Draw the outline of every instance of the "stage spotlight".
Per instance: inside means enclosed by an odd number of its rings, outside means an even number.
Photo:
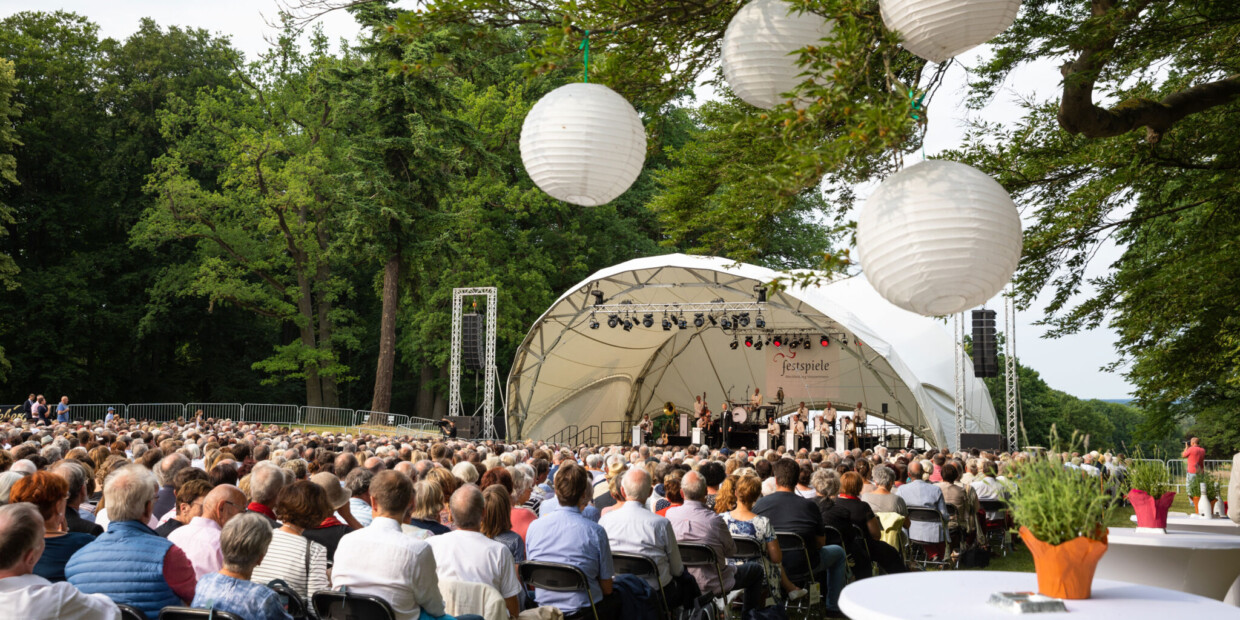
[[[761,350],[763,347],[763,342],[760,338],[759,340],[755,342],[754,348],[757,350]]]
[[[747,347],[751,347],[755,344],[754,343],[752,336],[747,336],[745,340],[745,346]]]
[[[665,316],[662,320],[661,324],[663,331],[670,331],[672,327],[671,321]]]
[[[788,345],[790,349],[795,349],[799,346],[799,341],[794,338],[793,339],[789,341]]]
[[[680,330],[684,330],[688,328],[688,324],[682,315],[678,320],[678,326]]]
[[[721,325],[724,330],[731,330],[733,326],[733,322],[726,316],[721,317]]]
[[[592,314],[591,316],[589,324],[590,329],[595,330],[599,328],[599,323],[595,317]]]
[[[760,329],[765,328],[766,324],[764,317],[760,313],[756,318],[755,323],[756,327]]]
[[[706,315],[709,320],[712,326],[717,326],[717,321],[713,314],[711,315]]]
[[[742,313],[739,318],[739,325],[742,327],[748,327],[750,320],[748,313]]]
[[[775,336],[772,341],[772,344],[776,347],[781,347],[782,345],[782,338],[779,336]]]
[[[647,328],[651,328],[653,324],[653,314],[645,314],[642,321],[642,325]]]
[[[609,317],[607,321],[609,328],[614,328],[618,325],[619,321],[618,316],[612,313]]]
[[[598,306],[599,305],[603,305],[603,291],[595,290],[590,293],[595,297],[594,305]]]
[[[734,339],[730,344],[730,348],[734,350],[738,348],[739,344],[739,343],[734,337]]]
[[[820,338],[820,346],[825,347],[829,346],[830,342],[828,336],[824,335],[823,334]]]
[[[757,294],[757,303],[765,303],[767,300],[767,289],[760,285],[756,285],[753,287]]]
[[[704,315],[701,313],[696,313],[693,322],[694,327],[699,328],[703,327],[705,322]]]
[[[623,321],[623,327],[624,331],[631,331],[634,325],[632,321],[627,318]]]
[[[811,348],[811,341],[807,336],[806,338],[802,344],[803,348],[807,350]]]

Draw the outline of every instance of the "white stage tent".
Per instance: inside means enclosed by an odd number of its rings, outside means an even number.
[[[666,401],[691,412],[694,395],[706,393],[709,406],[717,413],[726,396],[740,403],[758,387],[768,402],[781,387],[786,394],[785,412],[803,400],[816,410],[830,401],[842,412],[861,401],[872,417],[881,417],[937,446],[955,449],[955,395],[953,341],[946,324],[899,309],[882,299],[862,277],[841,279],[818,286],[770,292],[761,312],[769,334],[813,334],[810,349],[766,346],[761,351],[743,345],[744,333],[755,333],[755,323],[741,333],[739,347],[731,349],[735,334],[707,321],[701,328],[693,326],[694,312],[684,313],[689,329],[662,330],[663,313],[655,313],[652,328],[641,326],[642,312],[635,313],[632,331],[607,327],[608,314],[592,315],[593,291],[602,291],[604,304],[658,304],[755,303],[755,285],[766,284],[781,276],[778,271],[719,258],[675,254],[633,260],[597,272],[560,297],[532,327],[517,352],[508,383],[509,437],[546,439],[569,426],[609,425],[624,432],[644,414],[659,415]],[[972,363],[965,359],[967,381],[964,433],[999,433],[996,415],[984,381],[973,378]],[[817,334],[829,335],[829,346],[822,347]],[[592,319],[601,325],[591,330]],[[886,403],[888,414],[879,413]]]

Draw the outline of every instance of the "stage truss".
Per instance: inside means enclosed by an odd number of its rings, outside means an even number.
[[[461,374],[461,358],[463,343],[462,327],[464,302],[466,298],[484,297],[486,306],[485,333],[484,388],[482,409],[483,421],[483,440],[498,440],[494,422],[494,404],[495,386],[498,379],[496,364],[497,287],[477,287],[475,288],[453,288],[453,310],[451,328],[450,385],[449,416],[461,416],[460,380]]]

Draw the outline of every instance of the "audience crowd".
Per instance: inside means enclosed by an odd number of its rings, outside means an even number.
[[[444,617],[456,609],[487,609],[490,617],[654,618],[659,610],[737,604],[743,612],[779,605],[820,605],[827,617],[839,617],[839,593],[849,580],[909,570],[909,548],[943,561],[990,542],[978,534],[979,524],[1004,517],[982,511],[982,501],[1003,497],[1008,472],[1027,455],[877,449],[862,451],[710,450],[698,447],[562,446],[533,441],[515,444],[437,438],[315,432],[209,419],[165,424],[118,420],[101,423],[0,423],[0,607],[9,618],[120,617],[117,604],[130,605],[152,620],[167,606],[187,606],[229,611],[249,620],[289,619],[287,593],[308,603],[316,592],[332,589],[379,596],[401,620]],[[528,587],[518,567],[543,563],[566,564],[584,573],[589,590],[568,592]],[[1120,458],[1091,454],[1066,459],[1088,473],[1113,479],[1124,471]],[[616,569],[633,557],[654,568],[636,576]],[[909,519],[924,509],[942,519]]]

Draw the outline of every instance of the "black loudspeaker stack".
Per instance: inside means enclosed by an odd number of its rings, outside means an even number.
[[[960,449],[967,451],[975,448],[979,450],[994,452],[999,452],[1007,450],[1006,442],[1006,438],[998,434],[978,434],[962,433],[960,440]]]
[[[485,361],[485,326],[483,316],[474,312],[462,316],[462,344],[464,364],[467,370],[480,371],[484,369]]]
[[[992,310],[972,310],[972,358],[975,377],[998,377],[998,371],[996,325],[996,312]]]

